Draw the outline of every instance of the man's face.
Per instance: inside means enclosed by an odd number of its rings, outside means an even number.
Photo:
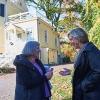
[[[80,49],[79,42],[77,38],[73,37],[69,37],[70,44],[76,49]]]

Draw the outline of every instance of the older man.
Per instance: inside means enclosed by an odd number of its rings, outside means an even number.
[[[75,61],[74,66],[75,70],[74,71],[72,82],[73,86],[73,93],[72,100],[100,100],[100,52],[96,46],[91,42],[89,42],[87,33],[81,28],[76,28],[72,30],[68,33],[68,37],[72,46],[74,46],[75,49],[79,49],[78,54]]]

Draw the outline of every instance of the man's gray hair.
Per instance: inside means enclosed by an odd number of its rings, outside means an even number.
[[[85,43],[89,41],[88,38],[88,34],[81,28],[76,28],[72,30],[68,33],[68,37],[73,37],[77,39],[82,43]]]
[[[36,41],[30,41],[26,43],[22,51],[22,55],[23,54],[27,56],[34,54],[32,53],[34,52],[35,54],[37,47],[37,46],[41,45]]]

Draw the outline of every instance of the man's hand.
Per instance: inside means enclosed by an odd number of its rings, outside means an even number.
[[[53,75],[53,71],[48,71],[45,75],[49,81],[51,79]]]

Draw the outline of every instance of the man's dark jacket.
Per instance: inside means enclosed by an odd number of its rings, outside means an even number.
[[[50,86],[49,86],[47,78],[45,76],[45,72],[46,72],[44,67],[40,60],[37,59],[36,61],[37,63],[41,68],[43,72],[43,76],[41,76],[41,75],[34,65],[30,62],[28,60],[26,56],[25,58],[25,56],[21,54],[22,55],[17,55],[14,61],[14,65],[16,66],[16,83],[15,96],[15,100],[44,100],[45,94],[45,87],[44,83],[47,83],[47,85],[49,89],[50,92]]]
[[[73,95],[72,100],[100,100],[100,52],[93,43],[90,42],[85,45],[87,46],[84,46],[84,47],[80,52],[76,60],[74,65],[75,69],[73,76],[72,82],[73,88]]]

